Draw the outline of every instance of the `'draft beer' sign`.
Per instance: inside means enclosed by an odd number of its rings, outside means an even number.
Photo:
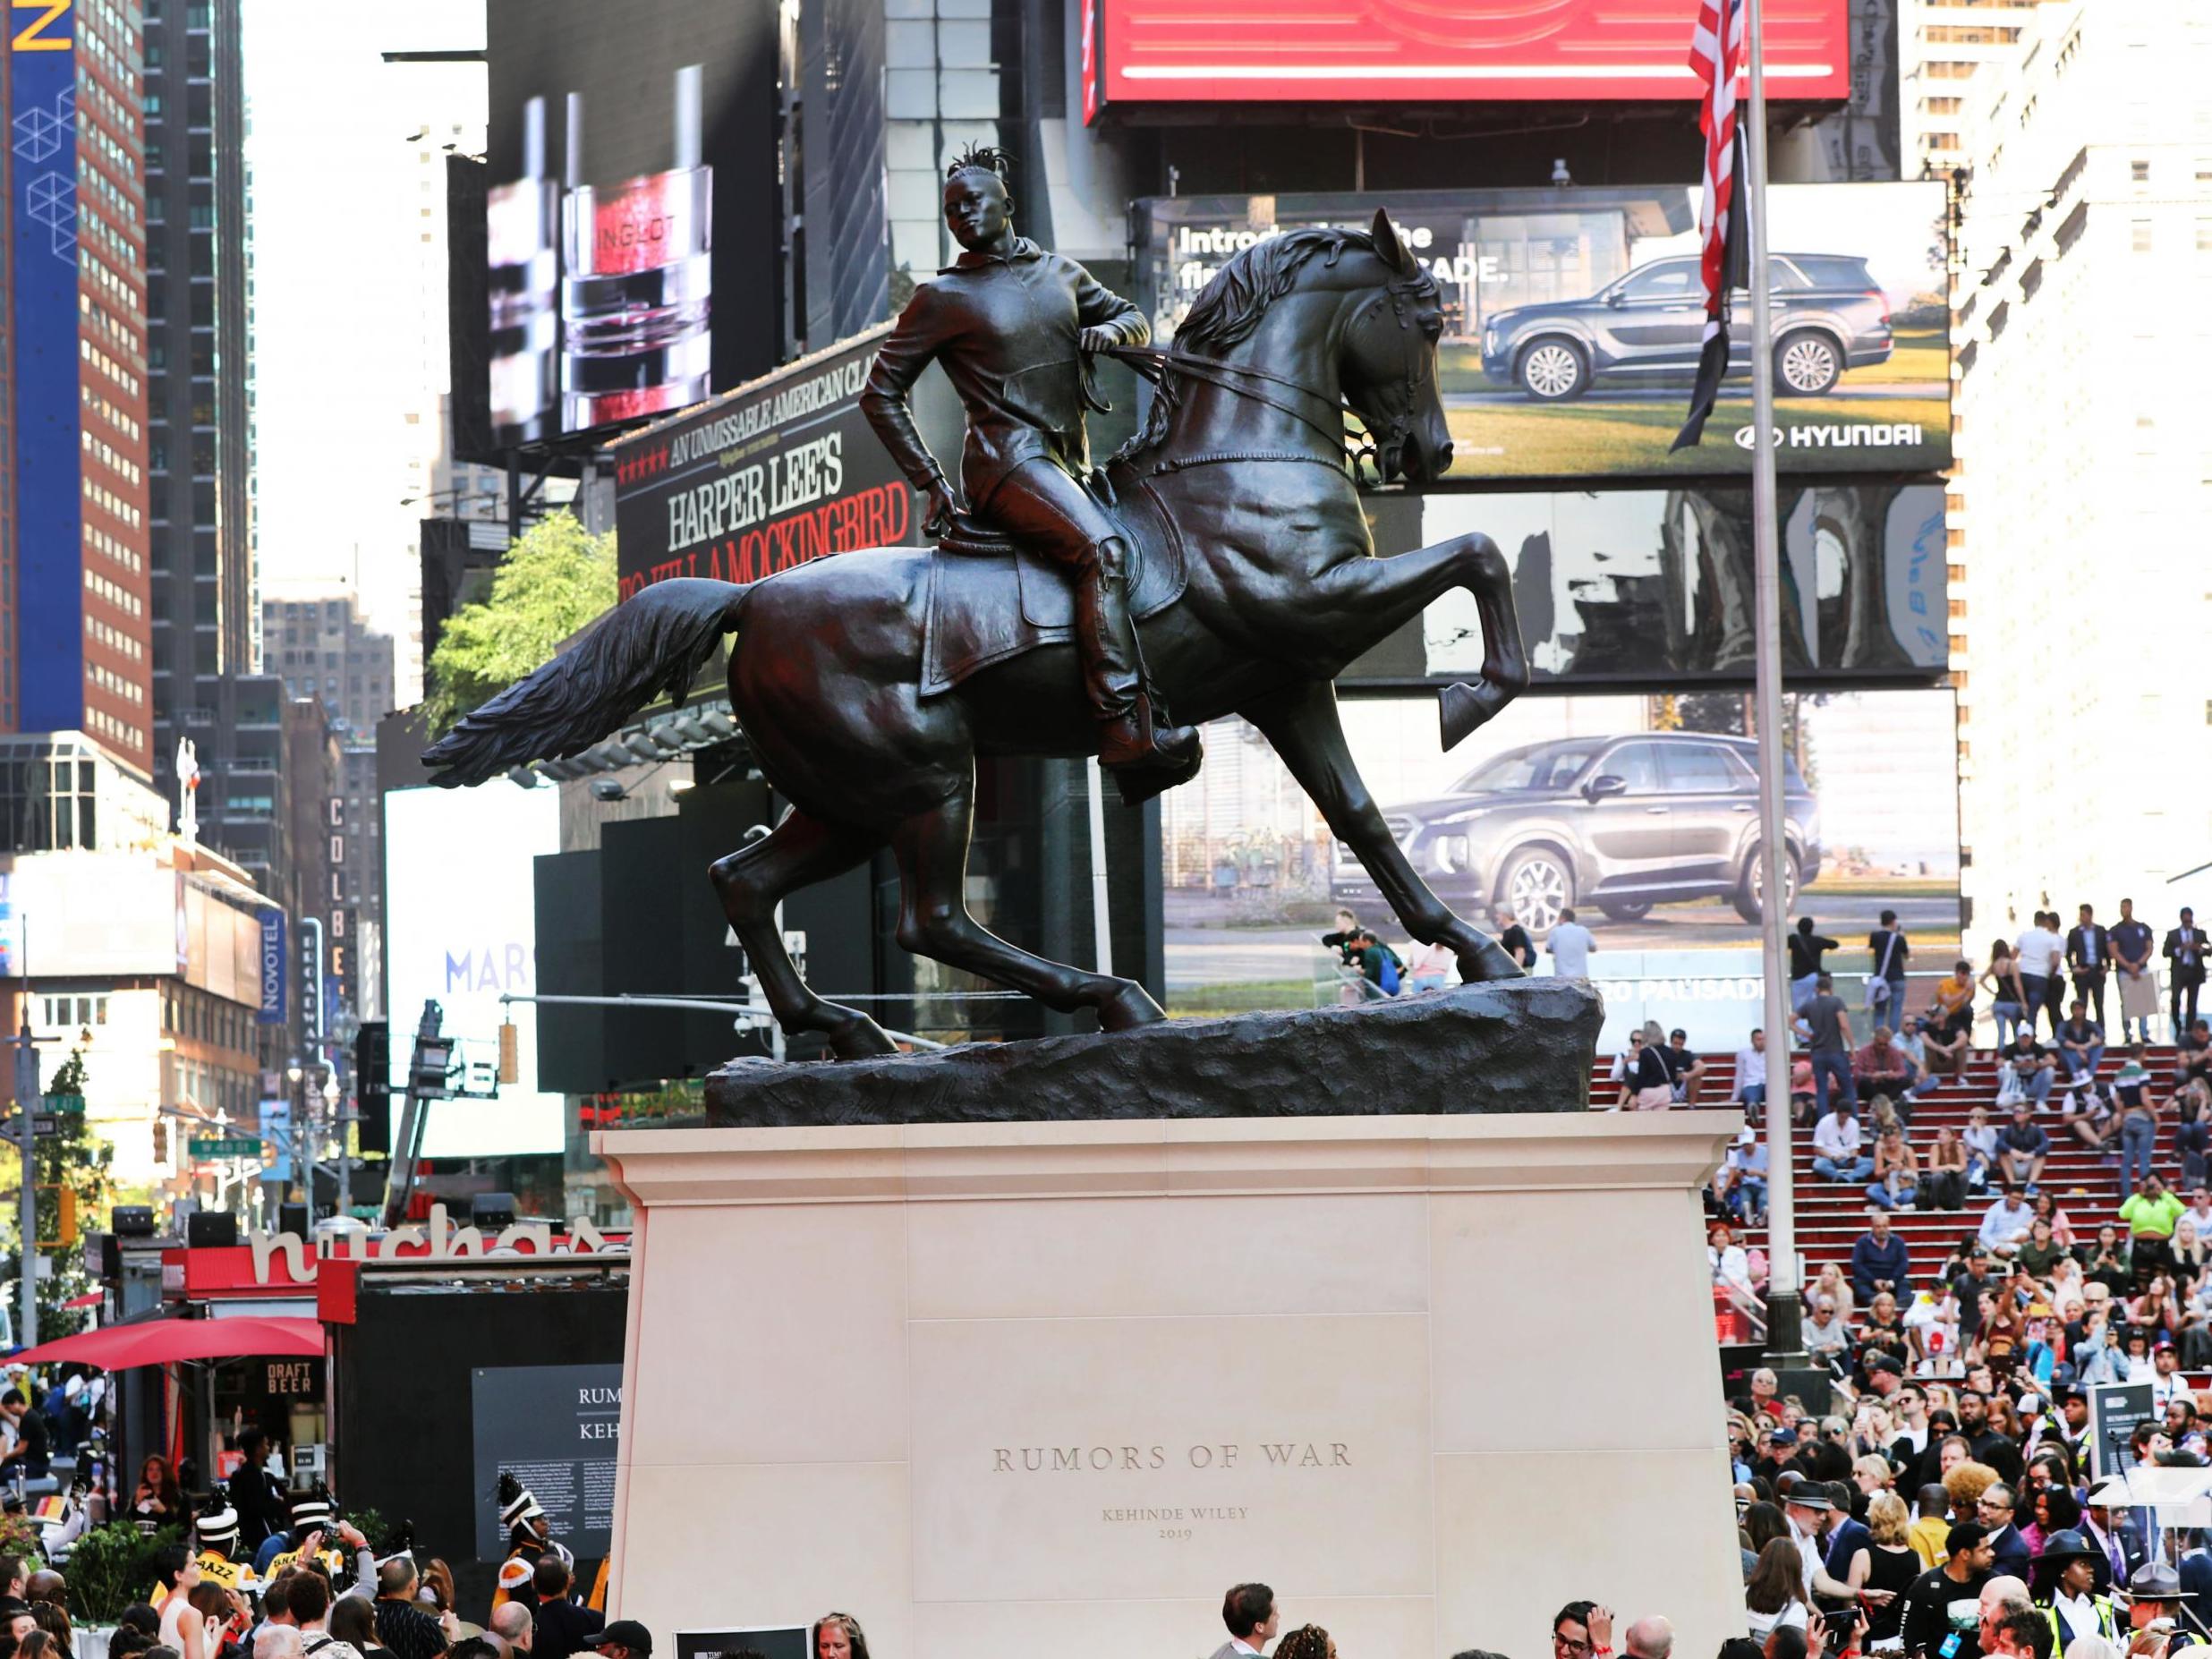
[[[888,326],[870,331],[644,430],[615,447],[618,572],[622,600],[657,582],[685,576],[749,583],[827,555],[881,546],[911,544],[919,540],[919,500],[860,412],[859,398]],[[951,452],[923,418],[922,425],[949,472],[957,474],[958,426],[950,431]],[[926,381],[916,404],[930,402]]]

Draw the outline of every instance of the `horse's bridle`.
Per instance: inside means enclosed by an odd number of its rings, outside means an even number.
[[[1340,396],[1332,396],[1296,379],[1249,365],[1231,363],[1170,348],[1112,347],[1101,353],[1125,362],[1153,385],[1171,408],[1179,406],[1179,390],[1172,377],[1180,373],[1293,417],[1344,453],[1345,464],[1356,484],[1368,483],[1362,464],[1373,466],[1375,484],[1385,482],[1399,467],[1404,447],[1410,439],[1419,385],[1419,352],[1406,353],[1406,396],[1403,409],[1388,413],[1380,446],[1372,419]],[[1371,309],[1389,300],[1402,332],[1409,328],[1406,302],[1428,281],[1419,273],[1387,285],[1359,307],[1353,319],[1355,328]],[[1238,377],[1286,388],[1329,409],[1333,427],[1253,386],[1240,383]],[[1342,417],[1348,413],[1359,421],[1364,441],[1355,446],[1346,437]]]

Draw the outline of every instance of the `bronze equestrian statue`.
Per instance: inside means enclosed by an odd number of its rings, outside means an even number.
[[[1156,725],[1158,698],[1144,680],[1140,643],[1128,611],[1131,551],[1119,527],[1089,489],[1085,405],[1103,409],[1084,373],[1085,356],[1147,344],[1150,329],[1136,304],[1106,290],[1080,265],[1014,234],[1000,151],[972,149],[951,166],[943,195],[946,223],[964,252],[932,282],[921,285],[876,358],[861,406],[896,462],[929,502],[925,531],[940,537],[955,526],[959,503],[909,415],[906,394],[932,360],[940,363],[963,402],[967,421],[960,481],[973,511],[1025,547],[1065,568],[1075,580],[1074,634],[1102,764],[1119,774],[1127,792],[1153,793],[1196,775],[1203,752],[1195,728]]]
[[[618,607],[555,660],[471,713],[425,753],[447,784],[476,784],[524,762],[580,753],[664,692],[677,698],[730,633],[729,696],[762,774],[793,805],[772,833],[715,863],[710,879],[782,1029],[821,1034],[842,1058],[896,1051],[868,1016],[815,996],[791,965],[774,920],[779,900],[891,847],[901,874],[900,945],[1119,1030],[1165,1017],[1141,985],[1042,958],[994,936],[967,913],[965,892],[977,754],[1080,757],[1121,743],[1123,792],[1141,798],[1188,758],[1179,731],[1149,725],[1144,710],[1168,707],[1190,726],[1238,713],[1261,731],[1377,883],[1413,940],[1452,946],[1464,980],[1519,978],[1521,969],[1497,944],[1437,900],[1392,838],[1348,751],[1331,683],[1346,665],[1456,587],[1475,597],[1486,649],[1479,683],[1442,692],[1442,736],[1447,749],[1500,711],[1527,683],[1506,563],[1490,539],[1474,533],[1389,559],[1375,558],[1347,447],[1346,410],[1359,417],[1378,476],[1424,481],[1449,467],[1452,448],[1435,379],[1440,293],[1380,211],[1370,232],[1301,228],[1263,240],[1231,258],[1193,305],[1168,353],[1117,348],[1158,382],[1144,430],[1102,472],[1083,481],[1080,412],[1068,404],[1067,357],[980,343],[966,362],[1019,365],[1024,385],[993,387],[983,370],[964,389],[991,422],[962,467],[971,498],[993,522],[954,523],[940,548],[850,551],[744,585],[687,578],[657,583]],[[1057,297],[1019,316],[1059,330],[1112,328],[1120,303],[1061,262],[1002,240],[998,191],[971,168],[957,169],[946,195],[954,234],[985,262],[940,278],[959,291],[915,301],[894,337],[918,350],[941,311],[971,306],[986,328],[1006,278],[1053,285]],[[879,421],[894,408],[904,358],[877,379]],[[931,483],[932,517],[956,509],[950,489]],[[1026,438],[1010,429],[1040,417],[1058,424]]]

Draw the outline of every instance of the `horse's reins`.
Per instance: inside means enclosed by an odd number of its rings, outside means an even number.
[[[1195,379],[1273,409],[1302,422],[1340,449],[1346,446],[1340,414],[1346,411],[1359,413],[1347,404],[1294,379],[1248,365],[1235,364],[1166,347],[1111,347],[1100,353],[1124,362],[1172,401],[1177,396],[1167,378],[1170,370],[1187,373]],[[1301,411],[1255,388],[1236,384],[1235,375],[1243,375],[1284,387],[1326,405],[1340,418],[1334,431]]]
[[[1252,365],[1234,363],[1164,347],[1111,347],[1100,353],[1126,362],[1178,407],[1178,394],[1168,377],[1177,370],[1213,387],[1287,414],[1316,432],[1344,455],[1342,463],[1322,462],[1344,467],[1360,483],[1362,461],[1374,461],[1378,483],[1385,481],[1384,456],[1401,447],[1410,430],[1410,413],[1418,389],[1417,371],[1409,353],[1407,367],[1408,407],[1405,413],[1390,417],[1391,430],[1381,453],[1377,451],[1369,418],[1340,396],[1333,397],[1299,381]],[[1234,379],[1238,375],[1282,387],[1329,407],[1337,421],[1333,431],[1300,410]],[[1347,412],[1357,418],[1367,441],[1357,449],[1347,440],[1342,417]],[[1321,458],[1245,452],[1224,453],[1219,458],[1225,460],[1317,459]],[[1407,327],[1400,285],[1392,284],[1384,291],[1391,302],[1402,331]],[[1192,457],[1178,465],[1202,464],[1213,457]]]

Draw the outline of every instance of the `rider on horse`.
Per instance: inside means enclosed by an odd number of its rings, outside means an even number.
[[[1196,768],[1201,744],[1194,728],[1155,724],[1157,702],[1148,684],[1130,611],[1130,544],[1084,482],[1090,465],[1084,410],[1097,404],[1085,380],[1082,354],[1146,344],[1150,329],[1138,308],[1098,283],[1081,265],[1014,234],[1000,151],[971,148],[949,167],[943,197],[946,223],[964,252],[932,282],[921,285],[876,360],[861,406],[903,472],[929,498],[928,531],[940,535],[953,524],[959,502],[909,415],[907,391],[932,359],[941,363],[966,408],[967,426],[960,482],[975,514],[1068,570],[1076,581],[1076,632],[1086,696],[1100,729],[1101,761],[1125,773],[1187,775]]]

